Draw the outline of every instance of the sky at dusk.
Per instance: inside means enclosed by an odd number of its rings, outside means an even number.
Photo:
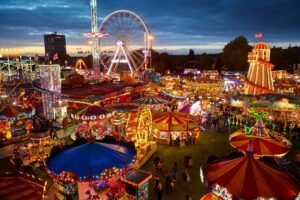
[[[289,44],[296,45],[300,45],[300,0],[146,0],[98,0],[98,20],[100,25],[102,19],[110,13],[116,10],[123,9],[133,11],[142,17],[148,25],[155,39],[153,45],[155,49],[172,53],[177,54],[181,53],[186,54],[189,48],[195,49],[197,53],[206,52],[220,52],[225,44],[239,35],[245,35],[251,43],[258,41],[254,37],[255,33],[262,32],[264,36],[263,40],[272,45],[287,47]],[[81,33],[90,31],[90,19],[89,0],[53,0],[49,1],[41,0],[0,0],[0,53],[9,47],[11,51],[17,51],[20,53],[44,53],[43,40],[43,34],[56,31],[66,35],[68,53],[73,53],[78,48],[87,49],[88,45],[87,39],[80,36]]]

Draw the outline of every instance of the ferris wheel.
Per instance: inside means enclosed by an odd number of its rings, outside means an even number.
[[[133,74],[143,66],[148,64],[148,58],[150,55],[151,42],[150,33],[148,28],[144,21],[136,14],[130,11],[124,10],[120,10],[114,12],[110,14],[105,18],[100,26],[99,32],[107,34],[107,35],[99,40],[100,52],[100,59],[101,63],[107,71],[108,76],[112,73],[129,72]]]

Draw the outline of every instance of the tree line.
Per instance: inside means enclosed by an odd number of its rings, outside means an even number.
[[[191,48],[187,55],[173,55],[166,53],[160,53],[153,51],[152,54],[152,65],[155,69],[157,71],[162,73],[168,70],[172,72],[182,72],[186,68],[195,68],[201,70],[228,70],[247,71],[249,66],[248,60],[248,54],[252,49],[253,47],[249,45],[248,40],[243,36],[239,36],[225,45],[223,49],[222,53],[214,54],[210,54],[204,53],[196,56],[194,52]],[[296,46],[289,46],[288,48],[284,49],[280,47],[275,47],[275,46],[271,48],[271,61],[275,66],[274,70],[287,70],[292,72],[294,65],[300,64],[300,47]]]

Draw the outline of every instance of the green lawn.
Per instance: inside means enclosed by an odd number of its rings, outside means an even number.
[[[158,151],[163,164],[164,175],[165,174],[170,171],[172,167],[174,162],[178,163],[179,170],[177,182],[176,182],[172,192],[168,195],[164,194],[163,199],[170,200],[184,200],[187,193],[189,194],[193,200],[201,199],[199,198],[206,193],[206,191],[200,179],[200,175],[199,171],[200,167],[205,161],[208,156],[213,154],[219,156],[223,154],[225,155],[234,149],[232,149],[228,141],[228,130],[223,129],[218,132],[214,131],[207,130],[204,132],[202,132],[197,140],[195,145],[177,147],[173,147],[166,145],[158,145]],[[184,160],[184,156],[191,156],[193,159],[193,165],[189,172],[191,179],[191,183],[188,183],[183,180],[182,175],[184,168],[183,164]],[[154,172],[153,159],[150,159],[141,169],[146,171]],[[154,191],[153,186],[154,181],[152,180],[150,184],[150,199],[156,199],[156,195]],[[165,180],[162,176],[160,177],[164,185]]]

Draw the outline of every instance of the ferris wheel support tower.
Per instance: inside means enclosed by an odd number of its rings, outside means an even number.
[[[92,47],[93,67],[95,71],[96,72],[100,72],[100,62],[98,48],[99,50],[99,42],[97,37],[92,37]],[[98,33],[98,29],[97,14],[97,0],[90,0],[91,18],[91,33],[93,34]]]

